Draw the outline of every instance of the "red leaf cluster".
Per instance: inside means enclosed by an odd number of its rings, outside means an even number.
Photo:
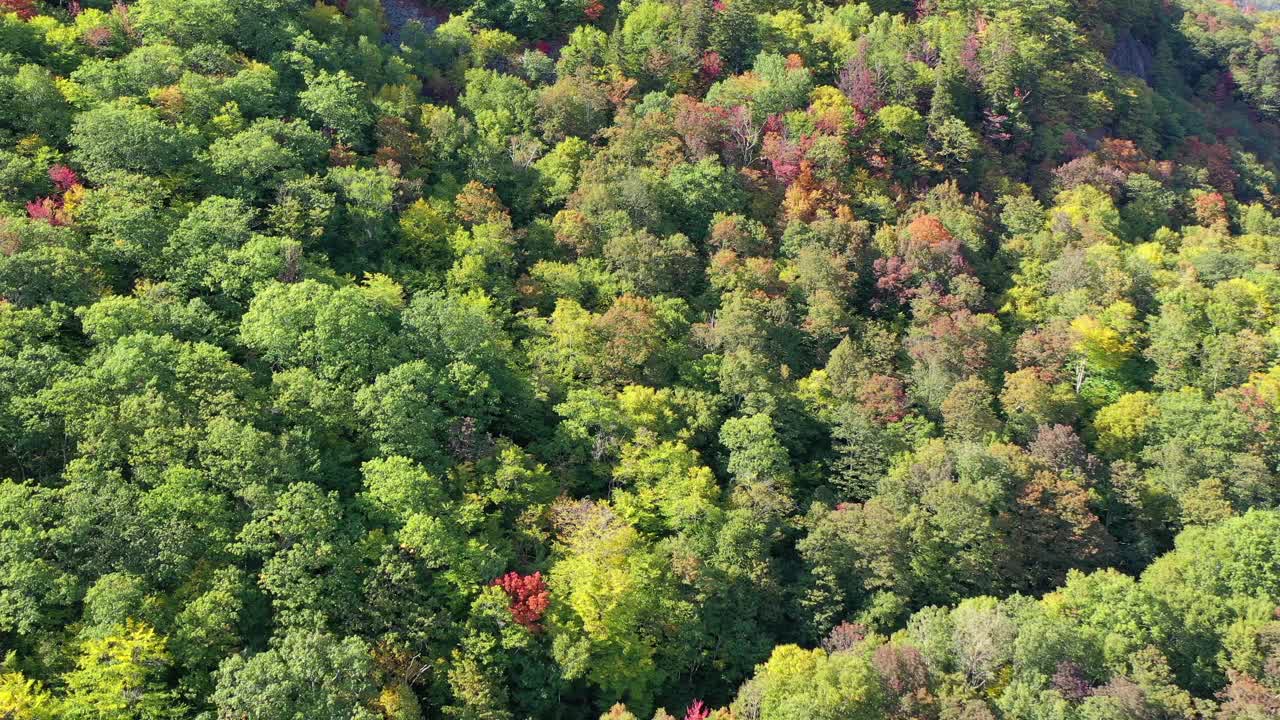
[[[549,606],[549,592],[539,571],[528,576],[512,571],[493,581],[493,585],[501,587],[511,600],[509,610],[514,620],[531,631],[537,631],[541,628],[538,623]]]
[[[684,720],[705,720],[710,716],[711,712],[705,705],[702,700],[694,699],[687,709]]]
[[[1078,664],[1072,661],[1060,661],[1057,666],[1056,671],[1051,680],[1051,686],[1058,691],[1068,700],[1072,702],[1079,702],[1093,694],[1094,689],[1085,675],[1083,668]]]
[[[899,254],[888,258],[877,259],[873,266],[877,276],[877,289],[896,298],[901,302],[908,302],[913,298],[929,293],[944,294],[948,280],[970,271],[963,254],[961,244],[935,216],[923,215],[912,221],[900,241]]]
[[[44,197],[26,203],[26,208],[29,218],[36,220],[42,220],[52,225],[61,225],[65,224],[59,216],[59,206],[53,198]]]
[[[36,8],[33,0],[0,0],[0,13],[16,13],[18,17],[24,20],[28,20],[36,14]]]
[[[848,651],[855,647],[865,639],[868,631],[866,627],[859,623],[851,623],[846,621],[835,627],[821,643],[822,648],[829,653]],[[837,508],[843,511],[844,507]]]
[[[28,216],[32,219],[45,221],[52,225],[65,225],[69,223],[68,215],[64,210],[64,195],[72,188],[80,185],[80,179],[74,171],[65,165],[56,164],[50,167],[48,174],[55,187],[56,191],[52,197],[41,197],[36,200],[26,204]]]
[[[80,184],[80,180],[75,171],[65,165],[55,164],[48,170],[48,175],[59,193],[64,193],[76,185]]]
[[[857,391],[857,398],[860,405],[871,412],[872,416],[881,424],[895,423],[903,419],[906,415],[909,404],[905,387],[901,381],[896,378],[876,373],[861,385]]]
[[[880,74],[867,63],[864,49],[850,61],[839,75],[838,86],[857,110],[870,114],[884,106],[879,86]]]
[[[763,154],[775,179],[785,185],[789,185],[799,177],[801,170],[801,165],[804,158],[805,148],[801,142],[791,141],[778,132],[767,132],[764,139]]]
[[[718,79],[723,74],[724,68],[722,59],[719,53],[714,51],[708,51],[702,56],[701,63],[701,71],[704,76],[710,79]]]
[[[1210,184],[1223,193],[1232,194],[1239,176],[1234,167],[1232,150],[1226,144],[1219,142],[1205,143],[1195,136],[1187,141],[1185,148],[1186,159],[1190,164],[1204,167],[1208,172]]]

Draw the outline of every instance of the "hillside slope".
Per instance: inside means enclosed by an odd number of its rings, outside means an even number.
[[[1258,719],[1280,715],[1280,15],[1211,0],[883,0],[835,5],[769,0],[460,0],[445,5],[287,0],[0,1],[0,719],[360,720],[586,718],[987,720]]]

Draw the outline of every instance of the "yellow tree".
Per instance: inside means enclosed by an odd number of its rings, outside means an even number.
[[[68,694],[61,710],[61,717],[71,720],[158,720],[181,717],[183,710],[171,692],[165,689],[162,678],[169,664],[165,638],[148,625],[130,620],[102,639],[90,639],[85,642],[75,669],[65,676]]]

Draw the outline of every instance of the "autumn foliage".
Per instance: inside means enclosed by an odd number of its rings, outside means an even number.
[[[320,0],[0,0],[0,720],[396,719],[732,720],[1280,720],[1280,371],[1280,0]]]
[[[0,0],[0,13],[16,13],[20,19],[27,20],[36,15],[36,6],[34,0]]]
[[[532,631],[540,630],[539,622],[549,606],[550,593],[542,577],[541,572],[525,575],[512,571],[494,580],[492,584],[503,589],[510,599],[509,611],[516,622]]]

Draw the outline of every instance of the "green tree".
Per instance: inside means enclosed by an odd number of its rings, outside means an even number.
[[[284,626],[304,629],[322,628],[345,617],[356,601],[358,559],[351,525],[337,496],[325,494],[313,484],[297,483],[280,493],[260,516],[245,524],[240,533],[237,550],[245,556],[259,558],[262,564],[257,581],[271,598],[278,619]]]
[[[59,606],[71,602],[76,577],[58,568],[51,551],[54,547],[54,533],[51,521],[57,519],[55,497],[46,489],[5,481],[0,484],[0,507],[4,510],[0,524],[0,556],[3,560],[0,573],[0,609],[0,628],[7,633],[30,634],[46,623]]]
[[[297,283],[273,283],[262,290],[251,302],[241,321],[241,337],[245,344],[261,353],[262,358],[281,368],[309,367],[326,379],[348,383],[371,378],[391,362],[394,356],[386,352],[393,339],[399,308],[399,296],[389,298],[376,292],[372,285],[337,290],[313,280]]]
[[[344,69],[334,73],[322,70],[308,80],[306,89],[299,93],[298,100],[301,107],[319,127],[332,130],[340,140],[358,148],[366,147],[373,117],[366,100],[364,84],[354,79]]]
[[[236,15],[233,6],[211,0],[201,0],[188,4],[174,2],[170,0],[144,0],[137,9],[139,29],[149,38],[160,40],[169,40],[182,47],[218,42],[230,37],[236,29]]]
[[[152,108],[126,100],[100,106],[75,116],[69,140],[73,148],[73,156],[93,178],[99,178],[114,170],[119,170],[157,176],[179,172],[191,159],[195,144],[193,134],[188,128],[166,124]]]
[[[767,662],[761,666],[757,675],[739,691],[735,706],[741,708],[756,707],[762,720],[798,720],[802,718],[881,718],[885,705],[884,691],[874,670],[865,656],[857,653],[838,653],[829,655],[821,649],[807,651],[792,644],[777,647]]]
[[[216,180],[219,190],[225,188],[229,194],[246,199],[257,199],[277,189],[282,181],[291,176],[318,170],[327,157],[328,143],[322,134],[313,130],[300,121],[287,122],[272,118],[263,118],[254,121],[248,128],[229,136],[215,139],[209,146],[205,158]]]
[[[272,648],[252,655],[233,655],[223,662],[216,674],[217,688],[211,696],[220,717],[250,717],[271,720],[304,717],[320,720],[373,720],[379,716],[372,706],[377,694],[373,661],[368,644],[356,637],[339,638],[317,631],[297,630],[284,635]]]

